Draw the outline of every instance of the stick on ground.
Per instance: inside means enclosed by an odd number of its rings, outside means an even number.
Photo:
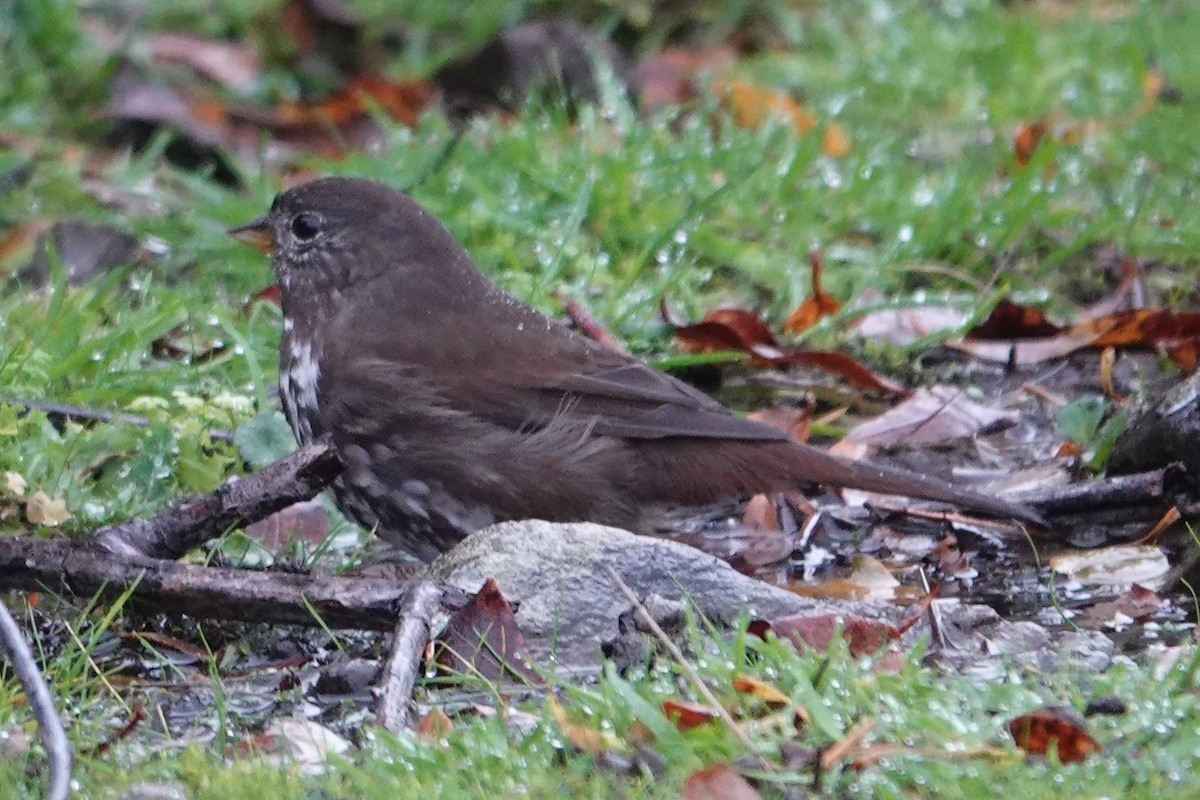
[[[378,724],[395,734],[409,726],[409,704],[426,645],[431,636],[431,618],[440,608],[445,591],[444,587],[428,582],[422,582],[413,586],[397,622],[389,656],[385,662],[379,678],[380,692],[376,713]]]

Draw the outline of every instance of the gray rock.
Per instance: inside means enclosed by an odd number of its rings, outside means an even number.
[[[505,598],[516,606],[516,619],[534,664],[583,674],[597,670],[607,656],[619,665],[645,658],[646,628],[604,568],[611,565],[672,638],[681,632],[688,602],[716,624],[730,624],[742,614],[769,620],[801,612],[861,615],[895,622],[912,612],[888,603],[849,603],[805,598],[739,573],[723,561],[684,544],[590,523],[564,524],[534,521],[500,523],[474,534],[429,565],[427,576],[474,594],[488,578],[495,578]],[[1034,622],[1007,622],[988,606],[942,603],[941,620],[950,645],[935,660],[948,669],[1000,675],[1009,664],[1047,670],[1082,661],[1091,669],[1104,670],[1111,664],[1112,643],[1100,633],[1053,634]],[[905,635],[906,642],[930,632],[924,620]]]
[[[565,669],[594,669],[603,661],[604,651],[619,639],[621,619],[631,608],[604,567],[611,566],[660,620],[679,616],[685,598],[715,623],[729,623],[743,613],[768,619],[804,611],[859,614],[879,617],[896,611],[891,607],[820,601],[802,597],[741,574],[721,560],[686,545],[590,523],[561,524],[536,521],[500,523],[474,534],[429,565],[429,576],[474,594],[488,577],[495,579],[507,600],[518,605],[516,617],[532,659],[546,665],[551,657]]]

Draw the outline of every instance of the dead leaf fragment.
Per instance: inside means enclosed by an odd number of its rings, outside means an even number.
[[[859,657],[876,653],[886,645],[899,638],[900,632],[896,627],[888,623],[851,614],[815,614],[801,613],[768,621],[755,620],[749,631],[763,637],[769,631],[792,642],[796,647],[807,646],[819,651],[827,650],[838,632],[847,642],[851,655]]]
[[[781,528],[773,497],[760,493],[753,496],[747,503],[742,513],[741,526],[749,531],[779,532]]]
[[[930,445],[990,432],[1016,424],[1020,416],[1015,412],[992,408],[970,400],[962,390],[950,385],[919,389],[906,399],[880,416],[857,425],[843,438],[876,446],[885,446],[898,443]]]
[[[816,116],[806,109],[787,92],[741,80],[717,80],[712,83],[713,93],[722,99],[731,112],[737,126],[745,128],[757,128],[770,119],[786,120],[798,135],[806,134],[816,126]]]
[[[968,316],[960,309],[948,306],[922,306],[917,308],[897,309],[886,309],[867,313],[857,318],[854,325],[861,336],[870,339],[880,339],[897,346],[908,345],[940,331],[951,331],[963,325]]]
[[[720,718],[717,712],[707,706],[687,701],[669,698],[662,701],[661,705],[664,714],[679,730],[684,731],[712,722],[718,721]]]
[[[821,288],[821,280],[824,265],[822,251],[815,249],[809,252],[811,283],[811,294],[791,314],[783,325],[785,330],[796,333],[806,330],[823,317],[837,313],[841,308],[841,304]]]
[[[689,324],[673,313],[664,298],[660,302],[660,311],[664,320],[675,328],[674,332],[684,350],[690,352],[734,351],[748,354],[755,365],[780,367],[807,366],[837,375],[858,388],[893,395],[908,395],[907,389],[873,372],[849,356],[842,353],[781,347],[767,324],[756,313],[738,308],[720,307],[707,313],[700,322]]]
[[[67,519],[68,513],[65,502],[62,498],[51,498],[40,489],[27,499],[25,506],[26,517],[30,523],[50,527],[56,527]]]
[[[415,728],[418,739],[427,744],[431,744],[440,740],[453,731],[454,727],[452,720],[440,707],[435,707],[421,717]]]
[[[27,488],[27,483],[23,476],[16,472],[7,470],[4,474],[4,484],[7,492],[18,497],[24,496]]]
[[[1149,545],[1117,545],[1086,550],[1062,552],[1051,557],[1049,562],[1052,569],[1082,583],[1096,585],[1130,585],[1135,583],[1151,587],[1157,587],[1170,570],[1170,563],[1162,549]]]
[[[751,784],[728,764],[716,764],[692,773],[685,782],[681,794],[683,800],[761,800],[761,796]]]
[[[552,717],[569,742],[582,752],[594,755],[624,750],[624,744],[611,731],[588,727],[572,720],[566,711],[554,696],[550,695],[546,700]]]
[[[732,684],[734,689],[739,692],[750,695],[773,707],[780,707],[785,706],[790,702],[790,698],[778,689],[762,680],[748,676],[739,676],[734,678]]]

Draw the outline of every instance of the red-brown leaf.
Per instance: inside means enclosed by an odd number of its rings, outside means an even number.
[[[1072,708],[1059,706],[1048,706],[1036,711],[1016,717],[1009,724],[1009,730],[1016,744],[1027,752],[1036,755],[1045,755],[1053,748],[1057,750],[1058,759],[1063,763],[1075,763],[1083,761],[1088,755],[1101,751],[1103,747],[1084,730],[1082,718]]]
[[[510,606],[493,579],[488,579],[471,601],[453,615],[433,645],[434,659],[443,675],[478,675],[491,682],[506,678],[517,677],[535,683],[542,683],[541,677],[526,665],[523,639]]]

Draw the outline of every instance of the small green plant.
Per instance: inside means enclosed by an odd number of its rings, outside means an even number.
[[[1129,425],[1128,411],[1105,398],[1095,395],[1078,398],[1062,407],[1056,417],[1057,431],[1080,448],[1082,456],[1082,463],[1090,470],[1097,472],[1102,471],[1117,440]]]

